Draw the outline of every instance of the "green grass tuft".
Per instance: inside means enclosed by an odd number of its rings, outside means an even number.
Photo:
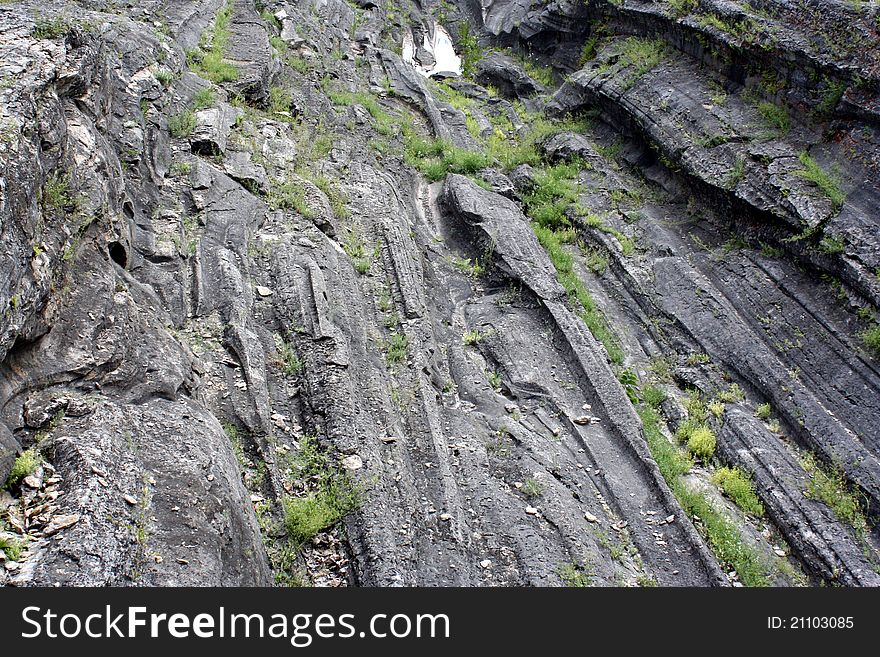
[[[328,455],[322,451],[316,438],[306,435],[300,442],[300,450],[291,461],[286,476],[294,476],[305,496],[286,496],[282,498],[283,526],[291,540],[299,547],[318,533],[331,527],[357,508],[359,501],[358,491],[345,473],[339,470]]]
[[[194,112],[190,108],[173,116],[168,119],[168,126],[170,134],[175,138],[182,138],[190,136],[196,128],[196,120]]]
[[[689,433],[687,441],[688,450],[697,457],[707,462],[714,454],[716,446],[716,438],[714,433],[708,426],[703,425],[693,428]]]
[[[765,101],[758,103],[757,108],[758,112],[766,122],[777,130],[782,134],[787,134],[790,130],[790,118],[786,109],[769,102]]]
[[[5,488],[11,488],[18,485],[24,478],[34,473],[42,462],[42,458],[36,448],[30,448],[19,455],[16,459],[5,483]]]
[[[852,527],[858,536],[863,538],[867,535],[868,527],[866,517],[861,502],[854,492],[850,490],[843,472],[837,468],[832,469],[822,465],[813,455],[807,455],[802,461],[802,465],[810,477],[806,494],[809,498],[821,501],[827,505],[839,520]]]
[[[34,26],[31,31],[31,35],[37,39],[54,39],[66,35],[71,28],[61,16],[51,17],[40,17],[36,18]]]
[[[593,578],[593,574],[586,567],[579,564],[571,563],[573,564],[562,564],[557,569],[557,573],[563,582],[567,587],[584,588],[592,586]]]
[[[286,497],[282,499],[282,505],[284,517],[284,527],[292,540],[299,544],[304,543],[320,532],[331,527],[356,508],[357,498],[350,488],[331,481],[321,490],[310,493],[305,497]]]
[[[210,89],[206,88],[204,89],[200,89],[194,96],[192,102],[192,107],[194,111],[206,109],[213,106],[216,102],[215,93]]]
[[[880,359],[880,324],[876,324],[860,333],[860,336],[862,340],[874,357]]]
[[[231,2],[218,11],[212,30],[202,36],[199,47],[187,52],[187,58],[190,68],[203,78],[216,83],[230,82],[238,79],[238,71],[235,65],[225,59],[225,53],[229,39],[229,25],[234,7]]]
[[[757,517],[763,516],[765,511],[764,506],[756,494],[754,484],[750,477],[738,468],[721,467],[713,474],[712,479],[715,484],[721,487],[725,494],[741,509],[747,514]]]
[[[705,536],[716,557],[723,564],[734,569],[742,583],[751,587],[765,587],[771,585],[768,573],[770,566],[755,550],[746,543],[736,525],[726,517],[701,493],[689,490],[680,478],[673,485],[673,491],[687,514],[691,517],[698,517],[702,522],[696,526]]]
[[[831,201],[835,212],[841,208],[846,197],[841,188],[841,181],[837,175],[825,171],[807,152],[802,152],[799,157],[800,161],[805,168],[795,171],[794,173],[818,186]]]

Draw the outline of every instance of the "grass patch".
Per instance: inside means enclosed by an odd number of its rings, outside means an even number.
[[[756,494],[754,484],[750,477],[740,469],[736,467],[732,468],[724,467],[719,469],[712,475],[712,481],[721,488],[728,497],[741,509],[746,513],[755,517],[762,517],[765,511],[764,506]]]
[[[479,43],[476,35],[472,33],[469,24],[465,21],[463,21],[459,30],[459,39],[458,48],[462,63],[462,74],[468,78],[472,78],[476,70],[476,65],[483,58],[484,54],[483,50]]]
[[[225,60],[225,53],[229,40],[229,25],[234,8],[231,2],[219,10],[215,19],[213,28],[203,35],[197,48],[187,51],[187,61],[191,69],[201,77],[216,83],[230,82],[238,79],[238,71],[235,65]]]
[[[18,561],[26,545],[25,542],[17,539],[0,536],[0,551],[4,552],[8,560],[13,561]]]
[[[213,90],[206,88],[198,91],[193,97],[192,106],[193,110],[198,111],[212,107],[216,102],[216,98]]]
[[[575,563],[570,564],[563,564],[557,567],[557,573],[566,587],[584,588],[592,586],[593,578],[592,572],[585,566]]]
[[[76,206],[76,200],[70,192],[70,178],[56,171],[44,184],[42,188],[41,201],[44,208],[54,210],[62,210],[72,208]]]
[[[679,18],[691,13],[698,6],[698,0],[669,0],[667,4],[671,14],[676,17]]]
[[[286,496],[282,498],[283,526],[291,540],[300,546],[322,531],[331,527],[340,521],[349,513],[356,509],[359,503],[357,491],[345,473],[341,472],[325,453],[321,451],[316,438],[306,436],[300,442],[300,449],[290,466],[289,472],[297,478],[298,482],[305,492],[305,496]]]
[[[737,156],[733,166],[729,173],[726,182],[727,189],[734,189],[744,177],[745,169],[745,159],[741,156]]]
[[[397,364],[403,362],[407,358],[409,340],[406,335],[395,332],[385,344],[386,358],[389,364]]]
[[[629,37],[623,42],[619,52],[621,65],[631,70],[624,82],[624,89],[630,89],[637,80],[658,65],[665,55],[666,47],[663,41],[659,39],[645,39],[637,37]]]
[[[764,101],[758,103],[756,107],[758,112],[767,124],[773,127],[782,135],[788,134],[790,130],[790,118],[786,109],[769,102]]]
[[[737,383],[732,383],[727,390],[718,391],[717,396],[720,401],[726,403],[742,402],[745,398],[745,394],[741,387]]]
[[[66,35],[70,29],[68,24],[62,17],[58,16],[49,18],[49,17],[36,17],[34,26],[31,31],[31,35],[37,39],[54,39]]]
[[[565,244],[573,240],[573,233],[571,229],[555,230],[543,226],[537,221],[533,221],[532,227],[540,243],[547,253],[557,272],[557,277],[572,302],[580,306],[580,316],[596,339],[604,345],[612,362],[620,365],[624,359],[624,354],[616,338],[600,310],[573,268],[573,258],[570,252],[565,248]]]
[[[485,154],[457,147],[443,139],[425,139],[404,129],[405,143],[405,157],[407,164],[416,168],[428,179],[435,182],[442,179],[449,173],[456,173],[471,176],[492,164],[492,158]]]
[[[646,403],[639,406],[636,410],[642,422],[647,443],[654,459],[662,475],[667,482],[673,482],[680,476],[687,473],[693,467],[693,460],[685,453],[670,442],[660,430],[660,417],[656,409]]]
[[[839,211],[845,199],[845,195],[841,188],[841,182],[838,175],[827,172],[805,151],[800,154],[799,159],[804,168],[795,171],[794,173],[802,178],[818,186],[822,191],[831,201],[835,211]]]
[[[196,120],[194,112],[190,109],[186,109],[168,119],[168,126],[170,134],[175,138],[182,138],[190,136],[196,128]]]
[[[694,428],[690,431],[687,440],[687,446],[689,451],[694,455],[704,461],[711,459],[714,454],[716,446],[716,438],[714,433],[708,426],[702,425]]]
[[[826,504],[840,521],[852,527],[860,538],[864,538],[867,534],[868,528],[866,517],[861,502],[857,496],[850,488],[841,469],[837,468],[829,468],[820,463],[813,455],[807,455],[802,460],[802,465],[810,478],[806,492],[808,498],[821,501]]]
[[[306,203],[305,188],[299,181],[293,180],[276,180],[267,197],[268,204],[272,210],[293,210],[307,219],[311,219],[315,217],[315,211]]]
[[[880,324],[876,324],[860,333],[860,337],[865,345],[874,357],[880,359]]]
[[[657,410],[663,398],[659,392],[650,392],[647,388],[642,395],[646,401],[638,406],[636,410],[642,422],[648,447],[661,473],[690,518],[699,517],[702,523],[696,526],[706,538],[713,552],[721,563],[736,570],[741,581],[747,586],[767,586],[771,583],[768,575],[769,567],[754,549],[746,543],[736,526],[714,507],[704,494],[688,489],[682,478],[692,467],[693,461],[689,456],[666,439],[660,428],[660,419]]]
[[[175,76],[173,72],[167,69],[160,69],[155,71],[154,76],[159,83],[164,87],[168,87],[175,81]]]
[[[825,76],[826,89],[821,98],[815,107],[815,111],[818,116],[825,118],[831,117],[834,113],[846,89],[846,83],[832,81]]]
[[[502,378],[500,373],[496,370],[492,370],[486,372],[487,379],[492,389],[496,391],[500,391],[502,386]]]
[[[523,484],[520,490],[530,499],[539,497],[543,494],[544,488],[542,484],[533,478],[528,478]]]
[[[42,462],[42,458],[36,448],[30,448],[19,455],[16,459],[5,483],[5,488],[10,489],[16,486],[26,477],[33,474]]]
[[[279,86],[272,86],[269,91],[269,112],[273,114],[285,113],[289,113],[293,102],[292,94],[284,88]]]
[[[303,367],[303,363],[292,346],[279,337],[276,337],[276,345],[278,356],[282,371],[287,375],[294,375],[302,371]]]
[[[696,526],[708,541],[717,559],[723,564],[735,570],[744,585],[752,587],[765,587],[770,585],[768,574],[770,567],[753,548],[746,543],[734,523],[727,518],[701,493],[689,490],[682,481],[678,479],[673,486],[673,491],[687,514],[692,518],[696,515],[702,522]]]
[[[479,343],[484,336],[480,331],[474,330],[473,331],[469,330],[464,332],[462,340],[464,345],[469,346],[473,346]]]
[[[725,410],[725,405],[722,401],[714,400],[708,404],[707,408],[709,411],[716,419],[720,419],[723,415]]]
[[[387,112],[371,94],[364,92],[360,92],[336,91],[329,94],[330,99],[335,105],[346,106],[358,104],[365,108],[375,122],[375,127],[378,133],[385,136],[390,136],[396,133],[398,129],[398,125],[394,118]]]

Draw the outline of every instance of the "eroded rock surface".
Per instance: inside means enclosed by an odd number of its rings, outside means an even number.
[[[12,585],[721,585],[880,584],[876,521],[880,490],[878,87],[876,8],[812,0],[805,5],[762,4],[486,0],[480,3],[287,2],[24,2],[0,5],[0,477],[0,533],[22,549],[0,553],[0,583]],[[431,55],[419,47],[438,21],[446,25],[464,59],[464,78],[429,79],[399,55],[405,42],[426,67]],[[301,502],[308,497],[332,509],[316,528]],[[748,500],[724,485],[731,472],[747,481]]]

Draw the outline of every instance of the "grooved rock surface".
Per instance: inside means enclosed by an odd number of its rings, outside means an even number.
[[[0,532],[22,544],[17,563],[2,553],[0,584],[18,586],[290,586],[607,586],[878,585],[880,484],[880,299],[878,81],[875,5],[701,2],[689,13],[667,1],[493,0],[433,4],[341,1],[25,2],[0,4]],[[397,53],[432,60],[424,45],[442,22],[474,78],[429,79]],[[737,476],[753,504],[724,483]]]

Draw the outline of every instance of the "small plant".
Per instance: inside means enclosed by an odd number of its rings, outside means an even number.
[[[14,462],[5,484],[5,488],[12,488],[20,483],[27,476],[34,474],[42,462],[42,458],[36,448],[32,447],[19,455]]]
[[[291,539],[300,546],[320,532],[334,525],[357,507],[357,497],[353,490],[349,487],[330,481],[320,490],[308,493],[305,497],[282,497],[282,506],[284,518],[284,527]]]
[[[765,511],[762,503],[755,493],[754,483],[748,475],[738,468],[721,467],[713,474],[712,479],[715,484],[721,487],[725,494],[740,508],[746,513],[756,517],[762,517]]]
[[[727,183],[727,189],[734,189],[743,178],[745,171],[745,159],[741,156],[737,156],[733,166],[728,176]]]
[[[369,271],[371,267],[371,263],[369,259],[365,258],[358,258],[354,260],[354,267],[356,272],[360,275],[366,275]]]
[[[464,345],[469,346],[473,346],[479,343],[484,336],[480,331],[476,330],[470,330],[464,332],[462,340]]]
[[[42,190],[42,204],[45,208],[56,210],[69,209],[76,205],[75,199],[70,193],[70,178],[56,171],[44,184]]]
[[[777,434],[781,433],[782,430],[780,421],[776,418],[772,418],[768,423],[768,427],[771,432]]]
[[[636,410],[642,422],[647,442],[652,455],[664,479],[670,483],[675,481],[680,476],[688,472],[693,465],[692,459],[682,450],[678,448],[669,441],[660,429],[660,417],[655,409],[645,405],[640,405]]]
[[[687,363],[690,366],[694,366],[707,364],[711,362],[711,360],[708,354],[700,352],[688,354]]]
[[[799,159],[804,168],[796,171],[794,173],[818,186],[822,191],[831,201],[834,210],[837,211],[841,208],[846,197],[841,188],[841,182],[839,178],[836,174],[828,173],[805,151],[800,154]]]
[[[755,416],[761,420],[766,422],[770,419],[772,412],[772,408],[770,403],[765,403],[758,406],[755,412]]]
[[[544,491],[543,485],[534,478],[528,478],[523,484],[522,488],[520,490],[529,498],[535,498],[541,496]]]
[[[641,400],[637,373],[630,369],[624,369],[618,373],[617,377],[619,381],[623,386],[628,397],[633,404],[638,404]]]
[[[846,89],[846,84],[842,82],[834,82],[825,76],[826,90],[815,109],[818,116],[824,118],[832,117]]]
[[[861,339],[874,357],[880,359],[880,324],[876,324],[870,328],[867,329],[860,334]]]
[[[667,393],[662,389],[656,386],[647,385],[642,389],[642,398],[645,404],[646,404],[651,408],[658,408],[667,399]]]
[[[591,587],[593,580],[593,574],[587,567],[576,563],[560,565],[557,569],[557,573],[565,586],[570,587],[582,588]]]
[[[192,134],[196,126],[196,120],[194,112],[190,108],[173,116],[168,119],[168,127],[172,136],[176,138],[182,138],[187,137]]]
[[[468,22],[463,22],[459,31],[459,49],[461,54],[462,64],[462,74],[466,77],[472,77],[476,70],[476,65],[483,57],[483,51],[476,36],[471,31]]]
[[[497,371],[493,370],[487,372],[487,378],[490,385],[495,391],[500,391],[502,384],[502,379],[501,374]]]
[[[717,396],[720,401],[727,403],[742,402],[745,398],[745,394],[741,387],[737,383],[732,383],[727,390],[718,392]]]
[[[664,356],[657,356],[652,358],[648,368],[654,379],[659,382],[671,382],[673,377],[673,373],[675,366],[675,359],[669,355]]]
[[[159,83],[164,87],[170,86],[175,80],[175,76],[173,72],[167,69],[159,69],[155,71],[154,76]]]
[[[173,177],[178,177],[182,176],[189,175],[192,170],[192,164],[188,162],[173,162],[169,168],[169,174]]]
[[[584,68],[587,64],[595,59],[598,50],[599,44],[602,38],[599,34],[594,33],[586,40],[581,50],[579,61],[579,67]]]
[[[692,12],[696,8],[699,3],[699,0],[669,0],[668,5],[670,11],[673,16],[680,18]]]
[[[194,111],[199,111],[213,106],[216,102],[215,93],[209,88],[199,89],[194,96],[192,102],[192,107]]]
[[[301,56],[297,55],[291,55],[286,60],[287,64],[298,73],[302,75],[306,75],[312,70],[312,66],[308,60]]]
[[[608,266],[608,260],[599,250],[586,250],[584,254],[586,259],[586,264],[588,269],[597,275],[602,275],[606,270]]]
[[[769,102],[764,101],[757,104],[757,108],[758,112],[766,122],[780,133],[784,135],[790,131],[790,118],[786,109]]]
[[[31,31],[31,35],[35,38],[40,39],[55,39],[68,33],[70,28],[62,17],[56,16],[51,18],[41,16],[36,19],[35,24]]]
[[[231,82],[238,78],[238,71],[235,65],[225,60],[225,54],[230,35],[228,30],[234,8],[231,2],[218,11],[212,31],[202,35],[199,47],[187,51],[187,58],[189,66],[200,76],[215,83]]]
[[[6,537],[0,534],[0,549],[6,556],[9,561],[18,561],[23,551],[26,544],[24,542],[12,537]]]
[[[305,435],[300,441],[300,451],[288,461],[289,465],[284,475],[291,487],[287,490],[299,489],[305,496],[286,496],[282,498],[283,526],[291,540],[299,547],[318,533],[332,526],[358,507],[359,501],[357,490],[345,473],[339,470],[328,454],[321,450],[317,438]]]
[[[819,244],[819,249],[824,253],[830,255],[835,255],[843,253],[846,247],[846,243],[843,238],[826,235],[821,240]]]
[[[283,372],[288,375],[293,375],[302,371],[303,367],[303,363],[292,346],[292,345],[277,337],[276,343],[279,360],[281,364]]]
[[[850,490],[843,472],[838,468],[829,468],[822,465],[813,455],[807,455],[802,461],[802,465],[810,478],[806,492],[808,498],[824,502],[840,520],[853,528],[858,536],[864,537],[868,529],[867,521],[862,504],[857,496]]]
[[[386,357],[389,364],[396,364],[402,362],[406,359],[409,341],[406,335],[398,333],[394,333],[386,345]]]
[[[315,215],[315,211],[307,204],[306,199],[305,189],[302,183],[297,180],[275,180],[267,199],[270,207],[274,210],[280,209],[293,210],[307,219],[312,219]]]
[[[627,90],[640,78],[660,63],[664,56],[666,51],[665,43],[659,39],[651,40],[634,37],[630,37],[623,42],[620,60],[624,67],[632,69],[624,85]]]
[[[291,93],[282,87],[278,86],[272,86],[269,91],[269,111],[274,114],[285,113],[289,113],[293,103],[293,99]]]
[[[725,409],[725,404],[718,400],[712,400],[707,406],[709,411],[716,419],[720,419],[724,415]]]
[[[468,258],[448,257],[447,260],[454,268],[472,278],[479,278],[484,272],[484,268],[477,259],[472,260]]]
[[[716,446],[716,438],[714,432],[708,427],[703,425],[697,427],[690,432],[687,444],[688,450],[695,456],[707,462],[714,454]]]

